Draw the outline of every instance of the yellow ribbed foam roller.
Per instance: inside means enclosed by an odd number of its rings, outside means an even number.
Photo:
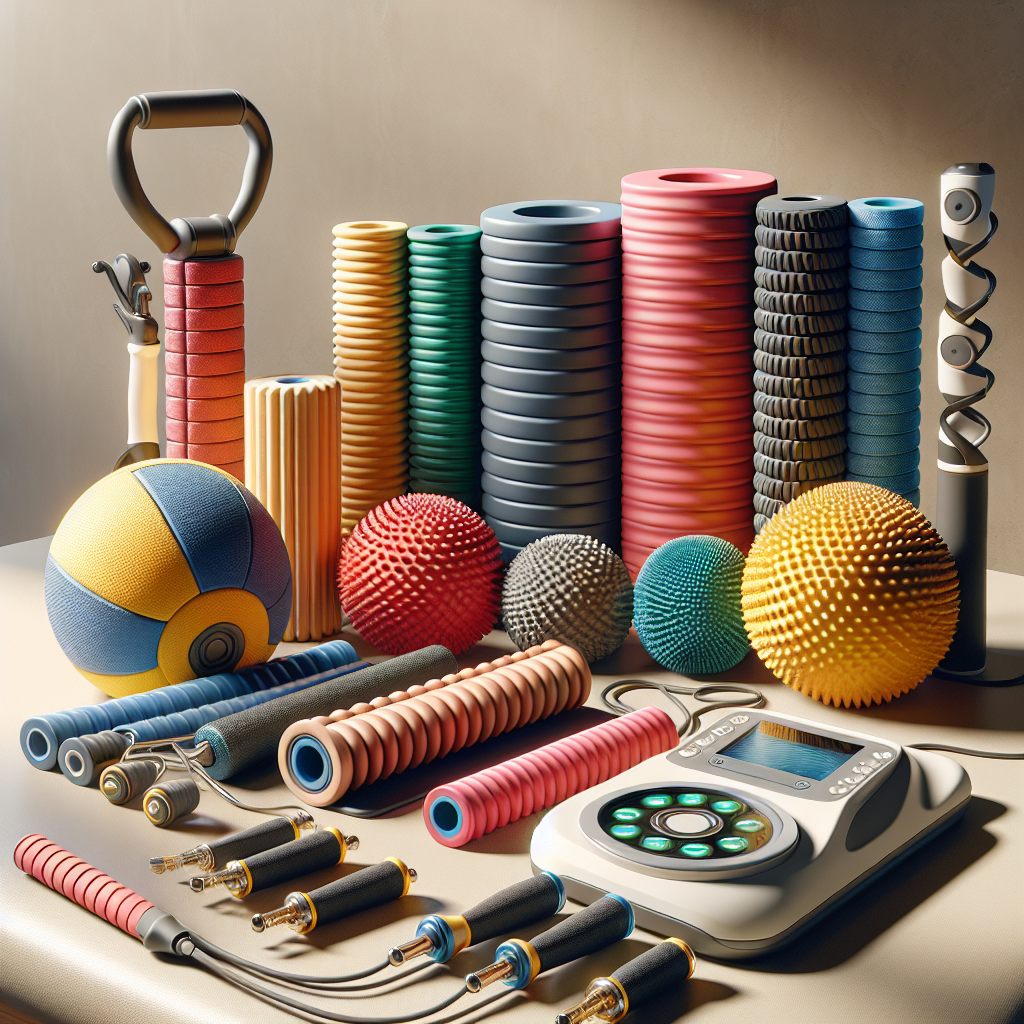
[[[823,485],[798,497],[776,513],[758,536],[748,554],[742,585],[742,610],[751,645],[765,664],[789,686],[825,703],[850,707],[886,702],[913,689],[935,668],[949,647],[956,626],[959,603],[957,575],[947,547],[932,526],[910,502],[883,488],[857,481]]]

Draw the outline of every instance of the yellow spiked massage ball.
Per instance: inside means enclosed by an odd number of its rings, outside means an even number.
[[[203,676],[236,670],[268,659],[281,639],[289,618],[292,596],[291,573],[287,550],[276,524],[254,495],[228,474],[206,464],[185,460],[159,459],[127,466],[98,481],[75,502],[60,524],[51,543],[45,577],[46,604],[51,625],[61,647],[81,674],[110,696],[119,697]]]
[[[956,571],[946,545],[920,512],[898,495],[868,483],[846,482],[821,486],[798,497],[773,516],[754,542],[748,556],[742,584],[742,608],[751,645],[765,664],[787,685],[827,704],[857,706],[886,702],[913,689],[934,669],[950,646],[957,622],[959,601]]]

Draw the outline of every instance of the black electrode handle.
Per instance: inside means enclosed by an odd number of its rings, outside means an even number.
[[[465,912],[463,916],[471,934],[471,942],[475,944],[518,929],[556,914],[564,903],[564,888],[548,873],[542,873],[507,887],[484,900]]]
[[[656,997],[666,990],[678,986],[689,978],[694,966],[693,954],[669,938],[628,962],[612,973],[611,977],[620,983],[631,1007],[637,1006]]]
[[[394,861],[386,860],[378,864],[367,867],[314,890],[306,894],[316,911],[318,926],[394,901],[404,895],[408,888],[408,874]]]
[[[631,933],[634,923],[634,916],[626,901],[609,894],[534,938],[531,943],[539,959],[541,973],[608,947]]]
[[[296,825],[288,817],[274,817],[251,827],[207,844],[214,857],[214,869],[221,869],[228,861],[243,859],[284,845],[298,839],[299,833]]]
[[[333,830],[323,829],[281,846],[254,855],[239,861],[247,868],[252,881],[250,892],[255,891],[292,880],[337,864],[343,860],[345,852],[344,844]]]
[[[197,256],[216,256],[232,252],[238,237],[256,212],[268,184],[273,158],[272,140],[266,121],[252,103],[235,90],[220,89],[139,94],[131,98],[116,116],[111,126],[107,144],[108,167],[115,190],[128,213],[162,252],[181,260]],[[135,129],[160,129],[236,125],[243,127],[248,138],[249,149],[238,196],[229,214],[168,221],[155,209],[142,188],[132,153],[132,139]]]

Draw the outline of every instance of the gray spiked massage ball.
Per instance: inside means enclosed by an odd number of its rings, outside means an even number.
[[[504,581],[501,612],[504,626],[513,642],[522,650],[551,638],[573,646],[591,663],[607,657],[622,645],[631,626],[633,613],[633,587],[625,564],[609,547],[590,536],[559,533],[546,536],[527,545],[510,564]]]

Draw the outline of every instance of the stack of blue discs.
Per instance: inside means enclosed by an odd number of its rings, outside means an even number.
[[[924,204],[915,199],[876,197],[849,202],[850,225],[849,319],[848,344],[847,479],[876,484],[903,496],[917,506],[920,500],[920,390],[922,273]]]
[[[474,225],[434,224],[408,228],[410,309],[409,491],[449,495],[477,509],[479,505],[479,394],[480,374],[479,245],[480,229]]]
[[[586,534],[618,549],[620,481],[621,279],[620,205],[607,203],[559,200],[508,204],[488,209],[481,216],[482,294],[482,509],[508,560],[533,541],[552,533]]]

